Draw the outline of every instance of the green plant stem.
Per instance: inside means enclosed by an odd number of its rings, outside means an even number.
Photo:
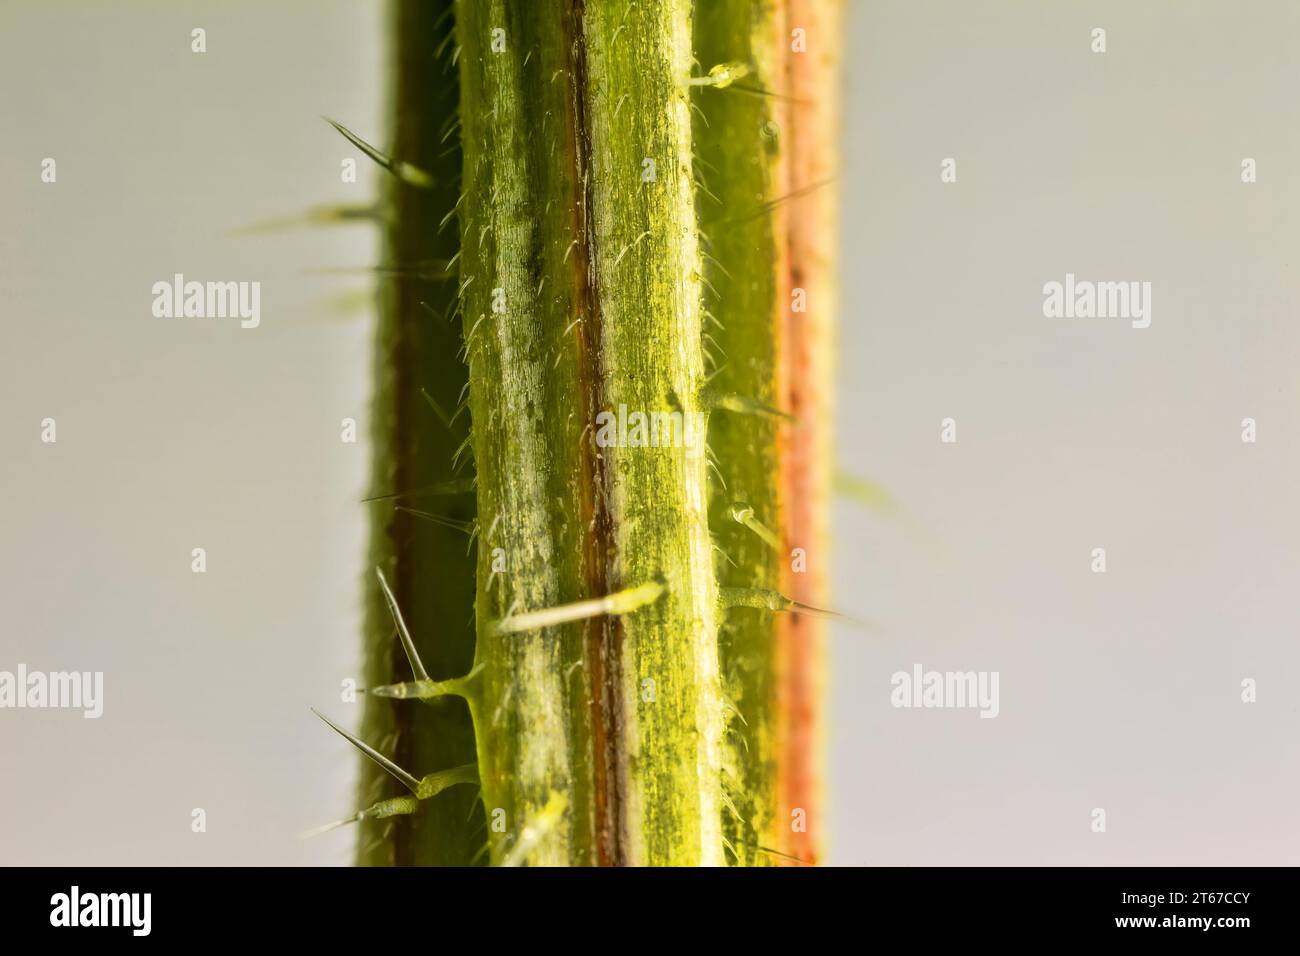
[[[781,344],[778,300],[789,297],[784,285],[784,208],[756,215],[765,203],[782,195],[782,60],[777,56],[783,32],[782,4],[765,0],[721,0],[696,5],[696,56],[701,72],[729,63],[749,71],[732,86],[700,88],[695,129],[700,179],[699,217],[708,252],[706,306],[717,322],[706,327],[720,367],[713,384],[719,392],[734,393],[771,408],[781,406],[778,357]],[[776,825],[778,767],[774,720],[778,616],[763,610],[737,607],[728,612],[719,638],[726,692],[735,714],[729,724],[725,782],[732,809],[724,818],[730,853],[737,863],[749,865],[771,862],[755,848],[780,846]],[[723,413],[715,416],[709,436],[721,480],[715,483],[709,512],[715,539],[724,558],[717,563],[721,586],[772,591],[780,587],[781,548],[734,518],[733,504],[742,503],[764,527],[780,527],[781,509],[778,438],[784,426],[772,417]]]
[[[452,459],[465,434],[463,419],[450,429],[433,412],[422,390],[444,408],[454,408],[468,372],[457,354],[462,337],[458,325],[441,317],[453,307],[455,284],[410,277],[410,265],[451,257],[459,246],[454,224],[439,232],[437,224],[452,210],[459,196],[460,157],[455,136],[443,143],[444,123],[455,116],[457,95],[448,55],[436,59],[432,52],[453,24],[446,14],[451,1],[401,0],[390,7],[394,68],[390,99],[391,154],[433,174],[433,188],[422,189],[385,175],[384,267],[405,273],[381,278],[374,364],[372,496],[406,492],[453,478]],[[423,662],[436,680],[460,676],[470,668],[473,652],[473,565],[462,533],[395,508],[392,499],[368,503],[373,528],[365,579],[364,681],[368,688],[410,680],[412,675],[372,568],[381,567],[390,581]],[[364,865],[468,865],[484,844],[484,821],[473,788],[466,785],[421,802],[415,814],[361,820],[356,861]],[[470,714],[463,700],[449,699],[428,705],[366,696],[359,735],[418,776],[474,761],[475,749]],[[361,807],[405,795],[402,786],[368,760],[362,760],[358,800]],[[438,509],[454,520],[473,520],[473,496],[435,497]]]
[[[716,640],[716,593],[707,523],[704,460],[681,448],[597,447],[595,416],[620,404],[647,412],[697,413],[704,371],[700,323],[700,274],[691,175],[689,3],[630,4],[606,2],[462,3],[457,8],[466,194],[462,209],[461,283],[479,500],[478,661],[483,667],[482,696],[473,702],[485,807],[502,811],[506,831],[491,834],[491,858],[500,863],[528,828],[532,863],[720,864],[722,714]],[[626,613],[519,634],[499,634],[494,623],[518,611],[530,612],[657,582],[664,582],[659,600]],[[493,571],[493,554],[505,557],[507,571]],[[569,810],[556,816],[557,794]],[[542,835],[529,821],[548,820]]]
[[[828,132],[835,128],[834,69],[835,4],[829,0],[393,0],[394,73],[391,153],[376,149],[345,127],[338,131],[385,170],[385,244],[376,350],[371,559],[383,578],[367,575],[365,709],[359,737],[333,726],[370,758],[363,766],[358,862],[372,864],[751,865],[820,855],[820,627],[807,611],[823,605],[834,235],[832,199],[811,189],[833,174]],[[630,413],[693,426],[663,441],[630,439],[601,420]],[[420,664],[412,667],[392,626],[399,609]],[[808,26],[810,53],[791,52],[790,27]],[[808,550],[814,574],[790,564],[792,547]],[[791,308],[795,286],[814,301],[809,315]],[[816,823],[792,829],[791,810]],[[375,582],[391,584],[391,605]]]

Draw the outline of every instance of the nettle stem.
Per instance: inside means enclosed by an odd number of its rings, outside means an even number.
[[[484,707],[475,713],[486,807],[505,811],[506,836],[491,843],[494,861],[507,854],[511,837],[561,792],[571,811],[538,840],[531,862],[721,863],[719,767],[722,724],[716,641],[716,593],[707,520],[703,448],[600,446],[596,418],[621,404],[644,413],[697,414],[704,372],[700,320],[700,271],[691,179],[689,4],[498,3],[458,5],[466,197],[462,211],[461,282],[479,491],[479,660],[484,666]],[[658,583],[655,600],[620,613],[518,633],[498,633],[501,619]]]
[[[707,344],[718,365],[713,387],[771,408],[782,403],[778,379],[784,294],[784,205],[764,206],[786,192],[782,119],[784,23],[779,5],[740,0],[698,5],[695,40],[699,65],[726,84],[702,85],[695,127],[698,147],[699,220],[710,262],[705,302],[709,315]],[[777,616],[759,608],[736,607],[728,609],[720,636],[725,691],[734,714],[729,729],[725,780],[730,798],[724,822],[732,859],[740,865],[767,862],[759,847],[784,849],[780,824],[776,719],[774,708],[777,691]],[[775,417],[724,413],[715,416],[709,439],[718,464],[709,513],[718,547],[728,558],[717,563],[720,582],[725,588],[773,591],[780,586],[781,544],[770,529],[781,526],[782,506],[777,442],[790,428]]]
[[[452,213],[460,196],[461,156],[454,126],[458,91],[450,65],[451,0],[402,1],[391,5],[392,69],[388,99],[392,155],[429,175],[430,183],[422,188],[396,175],[384,178],[384,256],[379,286],[379,320],[375,344],[371,424],[374,452],[369,509],[372,530],[366,587],[365,682],[370,689],[415,678],[396,633],[393,617],[373,569],[384,571],[423,662],[434,679],[459,678],[470,669],[474,652],[474,562],[464,534],[452,525],[474,519],[474,494],[442,494],[466,476],[455,467],[456,455],[468,431],[465,417],[446,423],[434,409],[455,409],[467,381],[459,325],[446,318],[456,303],[456,283],[441,280],[432,264],[449,261],[460,247]],[[370,865],[467,865],[484,845],[485,822],[472,787],[457,787],[433,800],[422,801],[414,814],[362,819],[356,861]],[[465,764],[475,758],[474,732],[466,702],[453,698],[427,705],[367,696],[359,736],[417,775]],[[367,808],[382,798],[405,799],[406,790],[386,772],[367,759],[361,765],[360,806]],[[451,523],[428,521],[415,512],[435,510]],[[446,39],[441,57],[432,55]]]
[[[801,281],[829,290],[829,259],[795,226],[786,201],[808,187],[792,114],[810,82],[793,63],[787,3],[752,0],[617,2],[610,0],[396,0],[397,63],[391,156],[339,130],[391,174],[375,400],[374,582],[368,602],[366,715],[359,736],[332,725],[366,755],[359,862],[519,865],[747,865],[816,858],[817,838],[791,835],[792,800],[810,820],[820,814],[818,779],[787,741],[819,749],[812,617],[825,589],[786,570],[792,547],[822,548],[821,489],[825,384],[799,385],[809,363],[825,376],[823,328],[791,314],[791,290]]]

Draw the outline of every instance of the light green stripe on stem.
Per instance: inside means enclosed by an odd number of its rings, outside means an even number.
[[[461,215],[461,305],[469,368],[469,404],[478,481],[477,663],[482,669],[480,696],[472,698],[491,861],[501,863],[527,832],[533,842],[527,861],[538,866],[591,863],[594,827],[590,819],[590,744],[582,664],[586,624],[568,624],[502,637],[494,623],[516,612],[547,608],[588,596],[581,538],[582,422],[572,408],[585,376],[571,323],[575,316],[574,281],[564,254],[575,240],[576,171],[569,160],[563,16],[558,4],[463,0],[456,5],[464,163]],[[535,824],[558,793],[571,809],[539,835]]]
[[[780,207],[755,215],[762,205],[782,194],[782,65],[777,54],[784,21],[778,0],[718,0],[696,6],[696,53],[701,73],[732,63],[746,72],[733,86],[700,88],[696,121],[698,174],[705,184],[699,199],[699,217],[708,252],[706,305],[717,322],[709,327],[721,367],[712,385],[719,391],[745,398],[726,403],[735,409],[780,405],[778,300],[789,295],[782,282],[784,241],[779,229],[784,213]],[[774,712],[777,676],[777,615],[759,606],[729,608],[720,635],[725,691],[737,715],[728,728],[725,782],[734,812],[724,815],[724,828],[735,862],[751,866],[772,861],[755,847],[781,845],[777,829],[778,755]],[[723,483],[716,481],[710,510],[716,543],[726,558],[717,564],[721,586],[746,592],[769,593],[780,586],[780,544],[771,530],[781,522],[778,437],[784,425],[771,416],[720,411],[711,423],[710,442]]]
[[[699,415],[704,373],[701,320],[701,266],[694,206],[688,78],[692,67],[689,1],[631,4],[594,0],[586,5],[583,21],[587,73],[584,86],[590,165],[586,171],[592,226],[588,244],[602,331],[601,372],[607,411],[624,404],[643,413],[679,411],[685,416]],[[653,864],[722,864],[720,779],[723,721],[717,655],[716,586],[712,567],[703,448],[617,447],[608,449],[607,493],[615,538],[609,576],[610,588],[630,587],[658,577],[665,583],[665,598],[621,619],[622,779],[627,780],[621,822],[626,829],[626,863]]]

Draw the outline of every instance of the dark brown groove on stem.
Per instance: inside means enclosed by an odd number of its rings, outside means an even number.
[[[605,459],[595,445],[594,423],[603,403],[603,318],[596,264],[597,256],[595,232],[589,218],[594,209],[586,53],[583,25],[586,0],[572,0],[564,22],[569,56],[571,146],[579,192],[574,205],[577,237],[573,268],[579,321],[576,328],[579,370],[583,385],[580,391],[581,420],[587,425],[582,443],[582,525],[587,529],[584,539],[586,582],[590,597],[608,594],[622,586],[610,576],[615,565],[615,533],[608,503],[609,477]],[[589,622],[586,662],[590,701],[596,837],[596,861],[600,866],[625,865],[628,859],[625,796],[627,777],[622,678],[622,627],[617,617],[600,617]]]

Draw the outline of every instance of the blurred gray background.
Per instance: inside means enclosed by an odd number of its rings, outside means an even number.
[[[843,172],[843,280],[837,437],[842,470],[881,483],[901,505],[893,516],[836,501],[836,606],[878,628],[835,632],[831,679],[831,861],[843,864],[1300,864],[1300,663],[1296,599],[1300,565],[1300,335],[1297,331],[1300,7],[1290,2],[857,2],[846,4]],[[367,427],[369,316],[343,305],[366,292],[367,277],[314,271],[374,262],[376,238],[363,226],[239,235],[255,223],[374,194],[374,169],[361,164],[359,184],[340,183],[339,160],[356,154],[318,117],[324,113],[380,140],[385,52],[381,3],[313,0],[166,3],[8,0],[0,8],[0,363],[0,669],[104,670],[106,716],[94,722],[69,711],[0,710],[0,862],[12,864],[348,863],[350,833],[299,841],[298,832],[353,810],[353,757],[308,714],[309,703],[346,719],[338,684],[356,671],[367,445],[339,442],[342,417]],[[152,318],[150,285],[179,271],[197,279],[260,279],[263,324]],[[890,674],[912,668],[999,671],[1001,715],[890,707]],[[1042,287],[1065,276],[1153,283],[1153,324],[1042,317]],[[58,444],[40,443],[42,418],[58,419]],[[208,573],[190,573],[191,548],[207,548]],[[1241,158],[1257,159],[1258,183],[1240,182]],[[42,158],[57,159],[58,184],[40,182]],[[207,54],[190,53],[192,28],[207,29]],[[1091,28],[1107,29],[1107,53],[1090,52]],[[1092,548],[1106,548],[1108,573],[1090,572]],[[943,158],[957,159],[958,182],[940,183]],[[1242,418],[1257,419],[1258,443],[1241,442]],[[1258,702],[1240,701],[1242,678],[1258,681]],[[957,443],[938,440],[945,417],[957,420]],[[207,811],[207,833],[190,832],[194,807]],[[1107,810],[1107,833],[1089,830],[1096,807]]]

